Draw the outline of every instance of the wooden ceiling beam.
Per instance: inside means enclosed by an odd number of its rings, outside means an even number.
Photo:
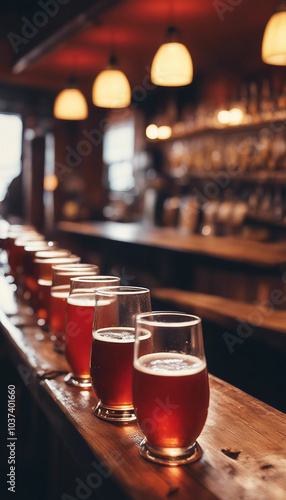
[[[79,2],[76,0],[76,6],[72,5],[70,10],[73,15],[68,17],[65,10],[59,10],[58,14],[54,18],[50,18],[47,24],[48,29],[42,28],[42,33],[39,27],[36,35],[25,43],[24,46],[16,57],[12,69],[13,74],[20,74],[32,64],[73,36],[81,30],[90,26],[98,21],[99,16],[125,0],[82,0]],[[21,34],[16,36],[23,36]]]

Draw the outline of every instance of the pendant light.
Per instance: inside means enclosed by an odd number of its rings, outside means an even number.
[[[110,108],[124,108],[129,106],[131,101],[131,90],[129,82],[127,78],[123,72],[117,68],[117,61],[116,57],[112,55],[110,58],[108,67],[99,73],[94,82],[92,90],[92,99],[94,104],[99,107]]]
[[[179,42],[178,30],[171,26],[167,30],[167,42],[161,45],[157,51],[154,57],[151,68],[151,80],[155,85],[175,87],[187,85],[191,83],[193,78],[193,65],[191,56],[186,46]]]
[[[279,7],[279,11],[273,14],[269,20],[266,26],[264,33],[262,45],[262,59],[264,63],[275,65],[282,66],[286,65],[286,2],[282,2]]]
[[[83,94],[76,88],[75,79],[74,77],[71,77],[68,84],[68,88],[67,88],[60,92],[56,98],[54,105],[54,116],[59,119],[72,120],[85,120],[88,116],[88,106],[85,98]]]

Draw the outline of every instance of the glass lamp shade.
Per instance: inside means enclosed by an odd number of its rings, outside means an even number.
[[[160,46],[154,57],[151,68],[151,81],[155,84],[162,86],[181,86],[191,84],[193,77],[193,63],[189,51],[184,44],[177,42],[167,42]]]
[[[263,38],[262,47],[262,61],[268,64],[283,66],[286,65],[286,11],[276,13],[271,17],[266,26]]]
[[[79,90],[74,88],[69,88],[71,89],[66,89],[60,92],[55,101],[54,106],[54,116],[59,119],[72,120],[83,120],[87,118],[88,114],[88,108],[86,100],[83,94]]]
[[[110,108],[123,108],[129,106],[131,99],[131,89],[127,78],[123,72],[117,69],[110,68],[102,71],[95,79],[92,90],[92,99],[94,104],[99,107]]]

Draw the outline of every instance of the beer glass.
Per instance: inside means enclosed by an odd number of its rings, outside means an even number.
[[[136,419],[132,399],[132,379],[133,353],[135,337],[135,320],[137,314],[151,310],[150,291],[146,288],[126,286],[119,286],[99,289],[96,294],[96,307],[92,343],[90,372],[92,380],[92,384],[99,401],[93,411],[96,416],[102,419],[117,422],[129,422]],[[145,338],[145,342],[149,340]]]
[[[34,262],[36,264],[37,286],[37,315],[40,322],[41,326],[48,324],[48,319],[50,303],[50,293],[52,282],[52,266],[58,264],[64,264],[68,263],[72,264],[80,262],[81,258],[75,255],[71,255],[69,250],[60,249],[51,252],[49,251],[36,252]]]
[[[14,243],[16,239],[22,236],[23,238],[27,233],[30,237],[31,234],[37,234],[36,229],[30,226],[13,225],[9,225],[8,232],[8,234],[6,235],[4,247],[7,252],[10,258],[10,254],[12,250],[13,252]]]
[[[201,318],[178,312],[150,312],[137,316],[134,355],[133,386],[133,402],[138,423],[145,437],[140,446],[140,454],[145,458],[157,463],[168,465],[177,465],[186,464],[199,459],[202,453],[200,447],[196,441],[204,426],[207,416],[209,400],[209,384],[202,335]],[[146,346],[145,337],[150,334],[150,341]]]
[[[52,266],[52,280],[49,317],[49,322],[51,337],[54,342],[54,350],[61,353],[65,351],[64,340],[64,333],[66,317],[67,299],[70,289],[70,279],[77,276],[94,276],[98,274],[99,270],[98,266],[90,264],[78,263],[74,264],[65,264]]]
[[[11,274],[17,281],[22,274],[23,259],[24,253],[24,248],[29,242],[44,241],[44,236],[38,233],[34,232],[28,232],[23,234],[14,240],[10,253],[8,261],[11,269]]]
[[[35,267],[34,258],[35,254],[39,251],[54,251],[57,247],[57,243],[52,241],[39,241],[35,242],[27,242],[24,248],[23,265],[23,273],[25,292],[26,296],[30,295],[37,290],[37,283],[35,273]]]
[[[89,367],[92,333],[92,328],[95,310],[95,293],[96,289],[103,286],[120,284],[120,278],[113,276],[84,276],[71,279],[70,292],[67,301],[67,310],[65,332],[65,349],[66,357],[73,371],[64,379],[67,384],[83,388],[87,388],[91,387]]]
[[[51,263],[47,268],[44,264],[47,259],[60,259],[70,257],[71,253],[70,250],[64,249],[52,248],[47,249],[49,250],[39,250],[34,254],[33,263],[33,274],[31,290],[31,298],[32,306],[36,312],[40,308],[39,299],[39,280],[49,281],[48,276],[49,272],[47,269],[51,268]]]

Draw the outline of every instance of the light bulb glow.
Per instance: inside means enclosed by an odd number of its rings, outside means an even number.
[[[189,51],[183,44],[176,42],[169,42],[161,45],[155,55],[151,67],[151,81],[155,84],[162,86],[181,86],[190,84],[193,78],[193,63]]]
[[[286,12],[284,11],[282,12],[278,12],[273,15],[268,22],[265,29],[263,38],[262,47],[262,59],[264,63],[275,65],[279,65],[283,66],[286,65]]]
[[[158,129],[158,139],[162,140],[167,139],[172,136],[172,130],[170,126],[160,126]]]
[[[73,88],[71,89],[66,89],[60,92],[56,98],[54,105],[54,116],[59,119],[72,120],[82,120],[87,118],[88,114],[88,108],[86,100],[84,96],[78,89]]]
[[[56,175],[54,174],[49,174],[51,175],[46,175],[44,178],[44,190],[53,192],[58,186],[58,179]]]
[[[229,114],[229,123],[232,125],[237,125],[241,123],[242,123],[244,115],[241,109],[237,108],[233,107],[235,108],[230,109]]]
[[[128,79],[122,71],[115,69],[107,69],[98,74],[94,82],[92,90],[92,99],[94,104],[99,107],[110,108],[123,108],[129,106],[131,101],[131,88]]]
[[[148,139],[154,140],[158,138],[158,129],[157,125],[153,124],[150,124],[150,125],[146,127],[146,131],[145,132]]]
[[[218,112],[217,117],[218,121],[222,124],[228,124],[230,119],[229,115],[229,111],[226,110],[222,110]]]

